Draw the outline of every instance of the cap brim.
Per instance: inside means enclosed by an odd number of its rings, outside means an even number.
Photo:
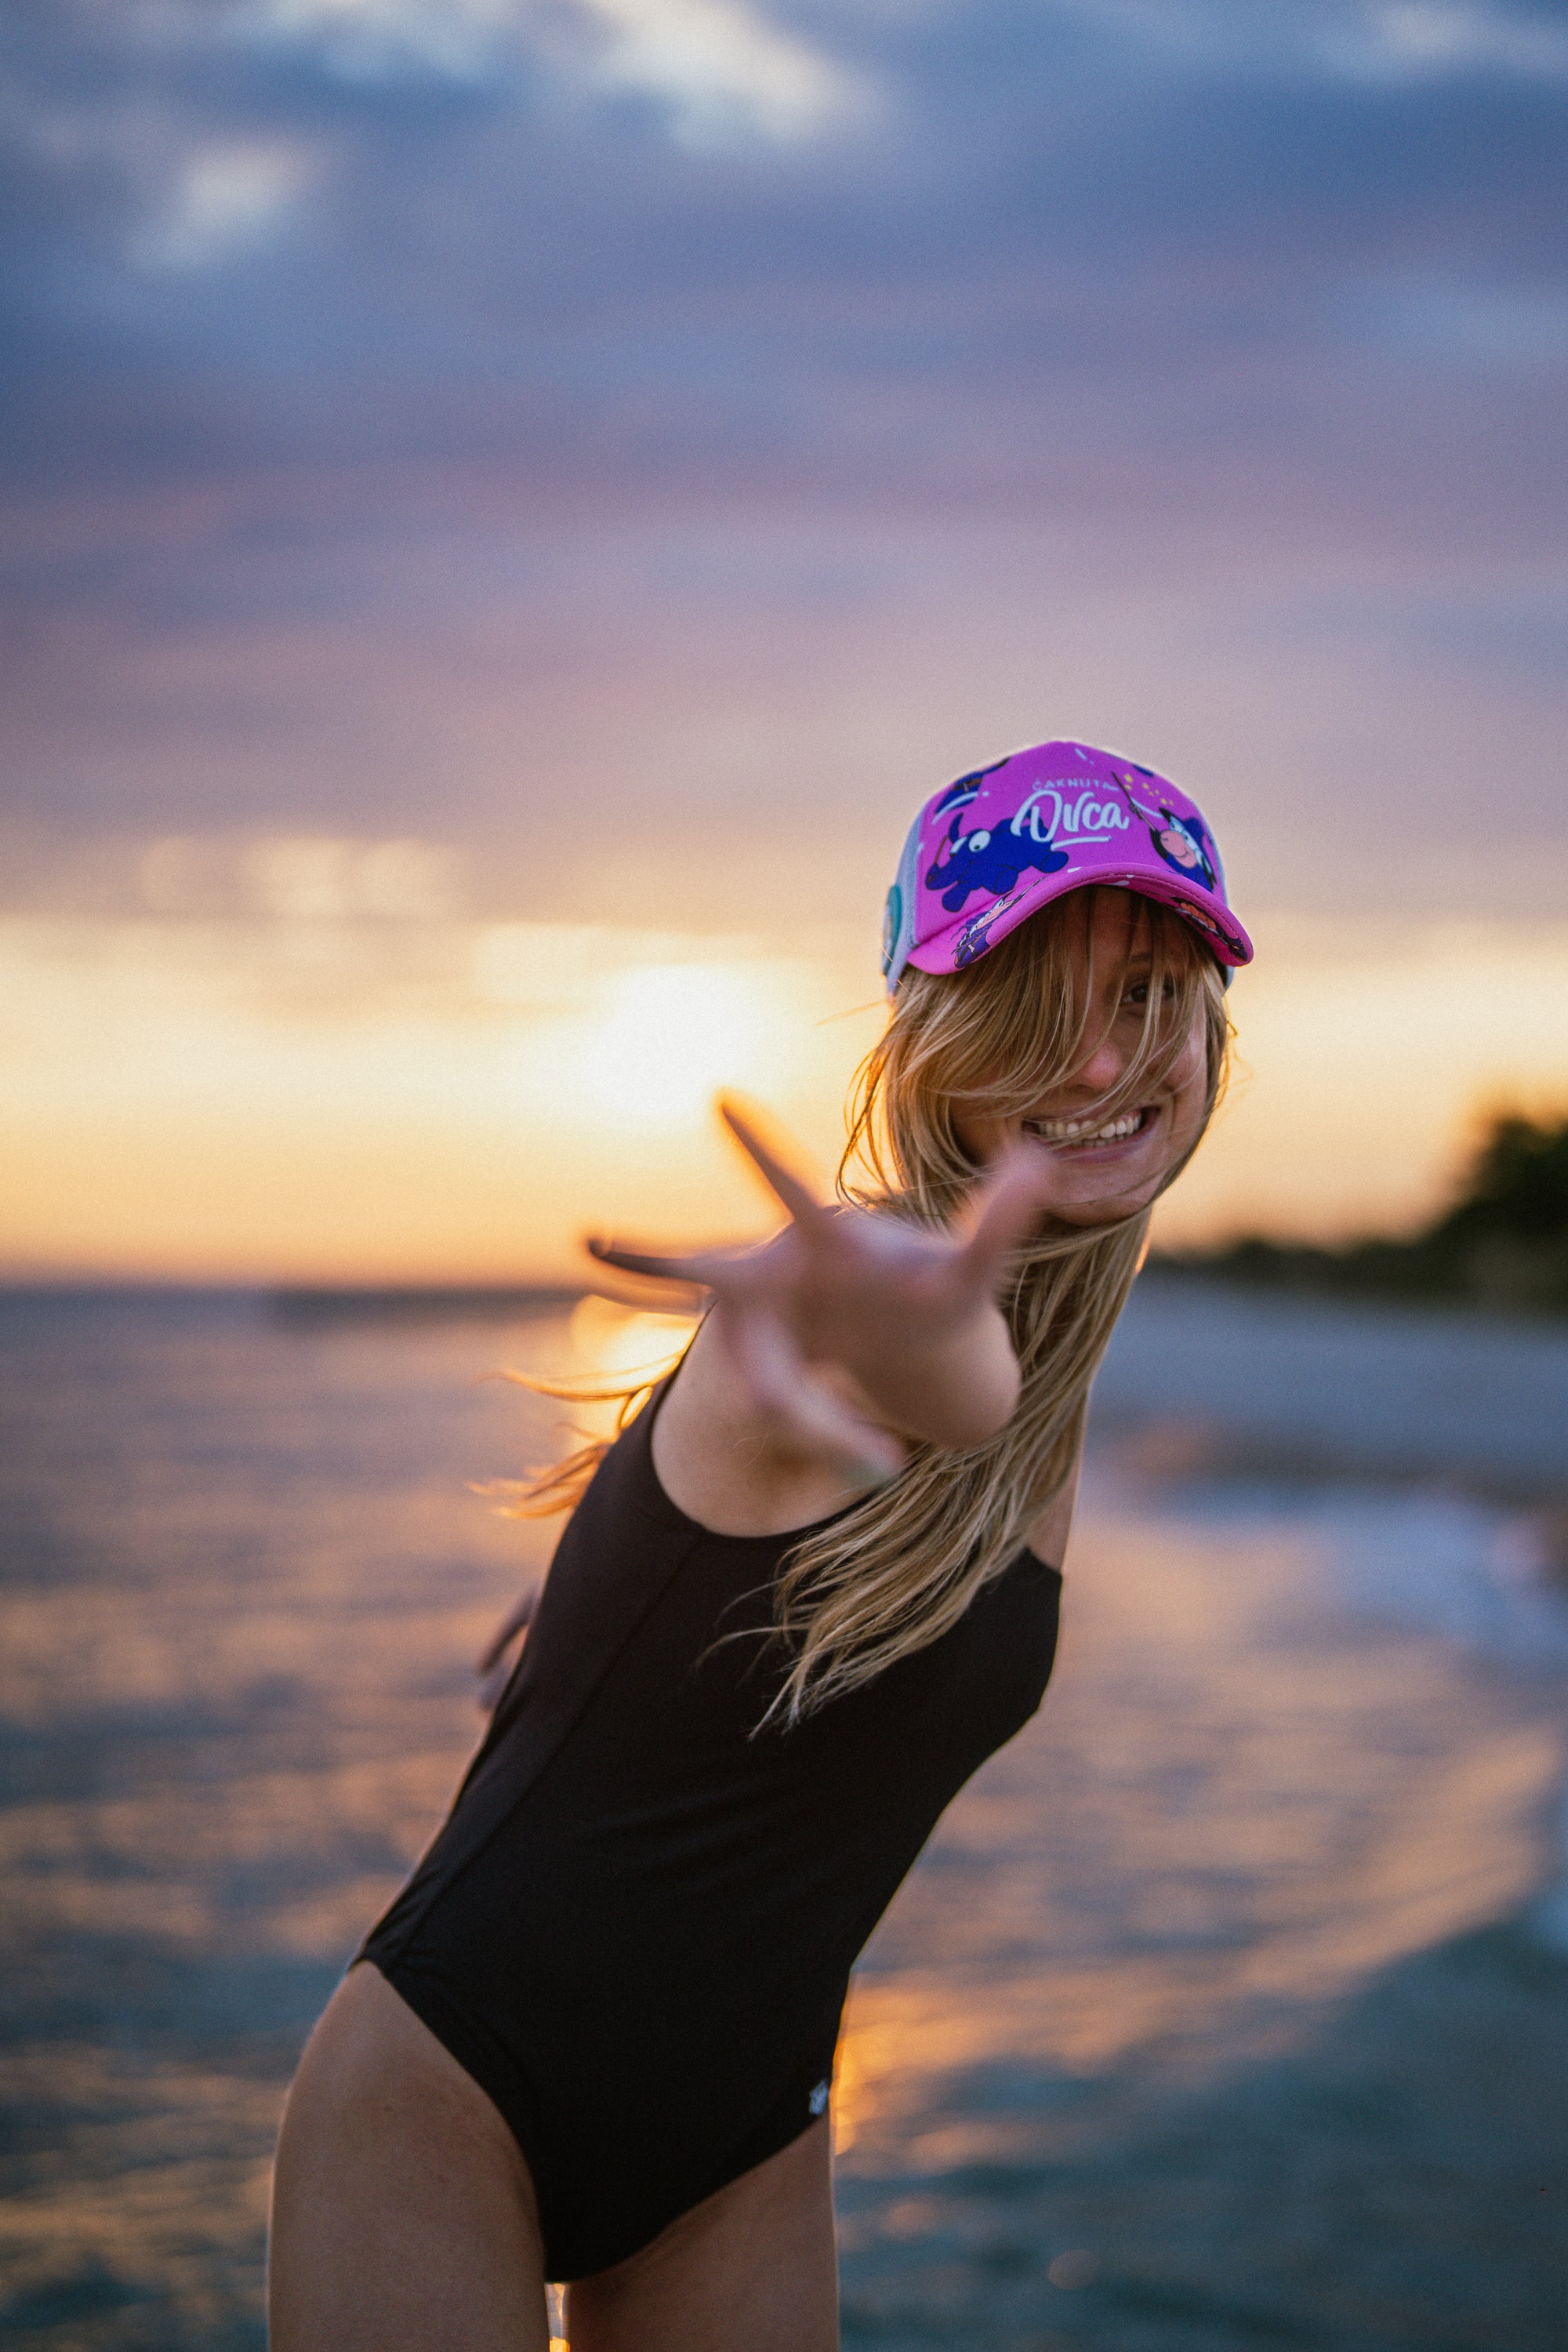
[[[1122,888],[1171,908],[1205,944],[1222,965],[1235,969],[1251,962],[1254,951],[1250,940],[1226,903],[1201,885],[1142,870],[1079,870],[1058,875],[1036,876],[1019,882],[1001,898],[963,916],[909,951],[906,962],[930,973],[948,973],[962,970],[988,952],[1043,906],[1079,889],[1097,887]]]

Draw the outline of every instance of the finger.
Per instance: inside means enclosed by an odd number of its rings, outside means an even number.
[[[972,1224],[963,1254],[970,1265],[989,1275],[1032,1230],[1055,1199],[1058,1171],[1049,1153],[1042,1146],[1022,1141],[1008,1148],[993,1165],[973,1200]]]
[[[589,1294],[633,1312],[700,1316],[710,1302],[710,1286],[694,1281],[623,1274],[600,1261],[598,1272],[591,1283]]]
[[[598,1261],[655,1279],[689,1280],[710,1285],[714,1277],[754,1268],[770,1245],[749,1241],[712,1244],[688,1251],[662,1253],[638,1250],[601,1235],[585,1236],[581,1245]]]
[[[763,1308],[741,1312],[730,1307],[719,1312],[719,1327],[760,1408],[774,1418],[794,1422],[805,1369],[794,1340],[784,1323]]]
[[[635,1251],[597,1236],[590,1236],[583,1243],[586,1252],[598,1262],[640,1278],[663,1283],[681,1283],[711,1288],[713,1272],[722,1273],[733,1261],[732,1254],[717,1251],[667,1255]]]
[[[732,1097],[721,1096],[717,1099],[720,1115],[729,1130],[795,1221],[805,1226],[819,1223],[829,1218],[830,1211],[818,1200],[814,1191],[783,1159],[763,1134],[759,1122]]]

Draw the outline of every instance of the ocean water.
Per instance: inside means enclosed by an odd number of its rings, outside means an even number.
[[[1568,1334],[1452,1318],[1258,1301],[1185,1285],[1140,1289],[1103,1374],[1056,1679],[1039,1717],[958,1800],[871,1945],[853,1994],[835,2094],[847,2346],[1218,2352],[1272,2344],[1332,2352],[1558,2352],[1568,2340],[1568,1614],[1559,1578],[1568,1485]],[[474,1486],[549,1455],[562,1411],[482,1375],[578,1363],[604,1322],[282,1325],[255,1297],[11,1297],[0,1303],[1,1613],[0,2340],[65,2352],[190,2352],[258,2347],[269,2143],[294,2056],[351,1949],[434,1825],[479,1727],[469,1664],[492,1621],[547,1560],[552,1531],[503,1520]]]

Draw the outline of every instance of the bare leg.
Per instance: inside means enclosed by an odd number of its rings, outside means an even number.
[[[826,2116],[782,2151],[679,2218],[646,2248],[618,2266],[571,2285],[567,2299],[567,2330],[573,2352],[837,2352],[838,2342],[837,2258],[832,2202],[829,2130]]]
[[[484,2093],[371,1965],[358,1965],[338,1989],[306,2050],[285,2110],[274,2177],[269,2284],[271,2352],[547,2352],[548,2331],[541,2247],[531,2181],[512,2134]]]

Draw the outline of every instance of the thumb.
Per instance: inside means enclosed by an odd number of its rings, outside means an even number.
[[[964,1252],[965,1263],[989,1281],[1009,1255],[1051,1208],[1056,1195],[1058,1180],[1054,1158],[1044,1146],[1022,1139],[1006,1147],[990,1167],[972,1202],[972,1225]]]

